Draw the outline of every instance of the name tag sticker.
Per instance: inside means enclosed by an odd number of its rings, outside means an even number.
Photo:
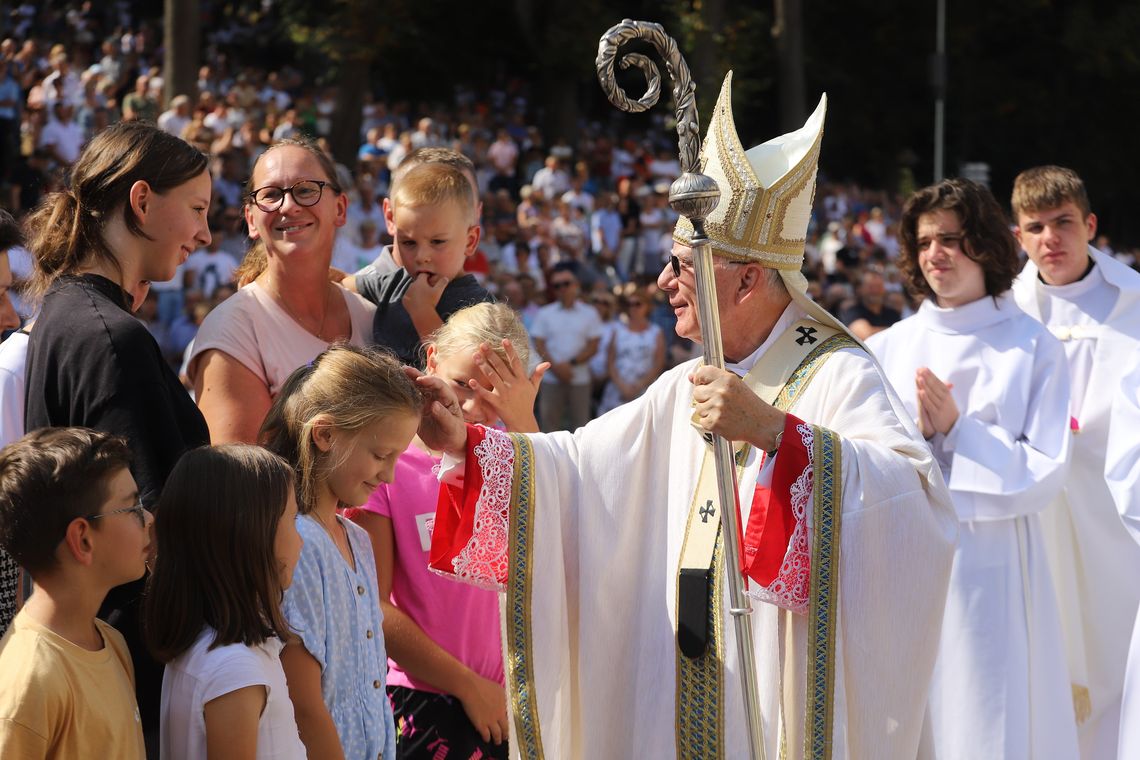
[[[421,543],[422,550],[426,552],[430,551],[432,530],[433,531],[435,514],[434,512],[428,512],[416,516],[417,526]]]

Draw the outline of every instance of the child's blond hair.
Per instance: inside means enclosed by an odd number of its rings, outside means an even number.
[[[1040,212],[1057,208],[1066,202],[1072,202],[1080,210],[1083,220],[1089,216],[1091,209],[1085,185],[1079,176],[1070,169],[1053,165],[1048,165],[1029,169],[1019,174],[1014,182],[1011,204],[1015,223],[1022,213]]]
[[[522,365],[527,368],[530,358],[528,334],[521,320],[513,309],[502,303],[479,303],[456,312],[425,341],[425,345],[433,345],[437,358],[446,358],[464,351],[472,351],[483,343],[487,343],[504,362],[509,361],[501,343],[504,338],[509,339]]]
[[[361,348],[338,342],[322,353],[311,363],[294,371],[283,386],[266,417],[258,438],[265,447],[289,461],[295,469],[298,511],[306,515],[315,508],[319,482],[338,464],[317,448],[313,440],[313,430],[319,425],[329,425],[338,430],[354,433],[384,417],[399,414],[420,415],[423,401],[421,394],[400,363],[389,353],[377,348]]]
[[[448,203],[458,204],[466,216],[469,224],[473,224],[472,215],[475,203],[474,194],[469,181],[462,171],[449,164],[439,163],[424,163],[415,167],[402,176],[392,191],[391,202],[394,208],[407,207],[415,208],[427,206],[438,206]]]

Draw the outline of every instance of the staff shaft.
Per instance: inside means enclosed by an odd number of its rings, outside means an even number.
[[[740,537],[738,520],[739,508],[738,484],[731,442],[718,435],[712,435],[724,549],[724,571],[728,584],[730,608],[737,644],[742,694],[744,698],[751,758],[763,760],[765,756],[751,618],[752,607],[745,591],[739,558]],[[696,278],[697,303],[705,365],[724,369],[723,345],[718,311],[712,251],[703,229],[703,224],[694,220],[695,234],[692,241],[692,253]]]
[[[621,58],[620,67],[636,67],[646,75],[648,90],[636,101],[627,98],[617,85],[615,75],[618,48],[628,41],[641,40],[654,46],[664,62],[673,85],[682,176],[671,185],[669,201],[674,210],[690,219],[695,231],[692,241],[698,309],[705,364],[724,369],[724,359],[711,247],[704,232],[704,219],[716,206],[720,194],[714,180],[702,174],[699,160],[700,140],[694,85],[688,67],[675,42],[659,24],[626,19],[606,32],[601,38],[596,63],[599,81],[612,103],[620,109],[631,112],[645,111],[657,102],[661,89],[657,66],[644,54],[630,53]],[[738,491],[734,461],[730,442],[714,434],[713,445],[724,547],[723,556],[738,649],[741,684],[752,760],[764,760],[765,756],[750,613],[751,607],[745,591],[739,558]],[[719,606],[721,599],[714,599],[711,603]]]

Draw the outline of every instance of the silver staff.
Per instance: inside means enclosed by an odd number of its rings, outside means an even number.
[[[660,78],[657,66],[645,55],[633,53],[623,56],[619,64],[624,70],[634,65],[645,73],[648,85],[646,93],[637,101],[629,100],[616,84],[614,65],[619,47],[633,39],[651,43],[665,62],[673,86],[682,174],[671,186],[669,200],[675,211],[691,220],[694,230],[692,241],[700,329],[705,364],[724,369],[724,359],[711,250],[703,226],[704,218],[716,208],[720,193],[715,181],[699,171],[700,136],[694,86],[688,67],[675,42],[659,24],[626,19],[606,32],[600,39],[596,66],[601,85],[614,106],[629,112],[642,112],[656,104],[660,93]],[[720,507],[726,577],[739,654],[741,683],[752,759],[764,759],[762,718],[760,709],[749,602],[739,568],[738,489],[731,443],[719,436],[713,436],[713,442]]]

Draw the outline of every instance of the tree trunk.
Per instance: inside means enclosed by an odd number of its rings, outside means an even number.
[[[329,143],[336,160],[351,169],[355,166],[356,156],[361,144],[362,109],[365,95],[370,85],[370,61],[341,61],[337,77],[335,109],[329,136]]]
[[[572,145],[578,138],[577,128],[579,116],[579,87],[570,77],[562,76],[558,71],[543,71],[540,90],[543,112],[542,131],[547,144],[553,144],[560,138],[564,138]]]
[[[779,61],[780,126],[783,131],[791,131],[801,127],[806,119],[802,9],[801,0],[776,0],[776,24],[772,34],[776,37]]]
[[[197,0],[164,0],[165,5],[164,18],[164,107],[176,95],[184,94],[195,100],[197,96],[197,76],[200,63],[200,8]]]
[[[723,80],[728,68],[722,58],[721,50],[723,45],[717,40],[724,27],[724,0],[705,0],[699,7],[700,18],[694,37],[694,48],[691,59],[691,74],[696,85],[697,105],[700,110],[702,133],[706,127],[719,94]]]

